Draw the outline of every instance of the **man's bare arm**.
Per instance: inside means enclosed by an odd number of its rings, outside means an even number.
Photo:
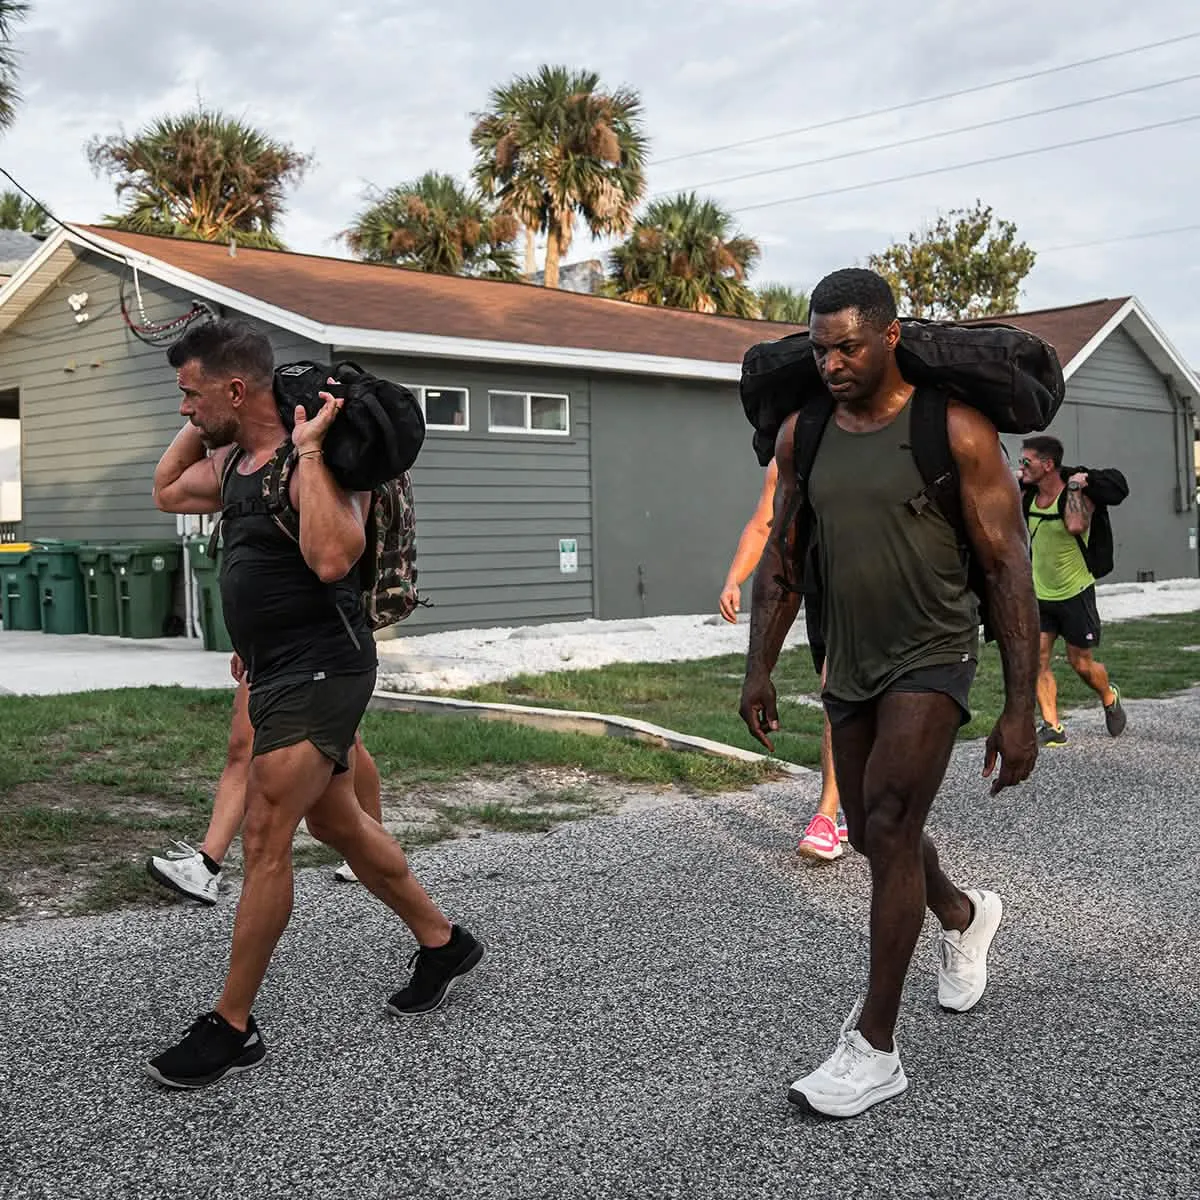
[[[369,493],[348,493],[336,483],[319,454],[308,453],[300,457],[292,484],[295,490],[293,495],[300,518],[300,549],[306,563],[323,582],[335,582],[345,577],[359,560],[365,548],[365,523]]]
[[[1037,755],[1033,719],[1038,669],[1039,619],[1019,489],[1006,465],[995,428],[981,413],[965,405],[950,404],[948,428],[953,456],[959,473],[962,511],[973,551],[985,574],[989,614],[1001,657],[1005,684],[1005,710],[989,742],[985,774],[990,774],[998,752],[1004,763],[992,791],[1023,781],[1032,770]]]
[[[209,456],[199,430],[188,423],[183,426],[162,456],[154,471],[153,500],[160,511],[184,514],[206,514],[221,510],[220,472],[230,448],[221,448]]]
[[[770,680],[785,638],[799,612],[800,596],[779,583],[778,578],[785,575],[784,553],[794,554],[794,529],[788,529],[785,538],[771,536],[767,540],[755,574],[745,681],[740,712],[751,734],[769,749],[774,750],[766,732],[779,727],[774,690]],[[772,532],[783,530],[795,495],[794,442],[795,417],[784,422],[777,439],[775,460],[778,474],[774,495]]]
[[[1091,499],[1086,496],[1083,490],[1088,482],[1086,472],[1072,476],[1067,489],[1063,517],[1065,530],[1073,536],[1082,536],[1088,531],[1095,506]]]

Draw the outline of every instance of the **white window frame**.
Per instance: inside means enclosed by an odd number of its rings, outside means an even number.
[[[423,416],[426,416],[426,427],[429,430],[461,433],[470,432],[471,414],[471,400],[469,388],[457,385],[420,385],[408,383],[402,384],[417,396]],[[465,399],[464,425],[433,424],[428,422],[426,410],[426,398],[425,394],[427,390],[448,392],[452,391],[462,393]]]
[[[571,413],[570,396],[564,393],[536,392],[499,388],[488,390],[488,431],[492,433],[532,436],[569,437],[571,426]],[[552,399],[563,401],[566,420],[564,429],[548,429],[532,427],[531,409],[533,397]],[[513,396],[522,397],[524,401],[524,426],[504,426],[492,424],[491,401],[492,396]]]

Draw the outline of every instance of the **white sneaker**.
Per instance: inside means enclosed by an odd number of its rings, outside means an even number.
[[[163,885],[189,898],[210,906],[217,903],[222,871],[212,874],[200,853],[185,842],[176,841],[174,850],[168,850],[165,857],[153,856],[146,865],[150,876]]]
[[[900,1061],[896,1042],[891,1052],[876,1050],[853,1025],[862,1007],[858,1002],[842,1026],[837,1047],[831,1057],[813,1072],[793,1083],[787,1095],[790,1102],[827,1116],[844,1118],[858,1115],[878,1103],[901,1094],[907,1089],[908,1082]]]
[[[940,960],[938,974],[938,1003],[942,1008],[964,1012],[975,1006],[982,996],[987,984],[987,955],[1001,921],[1003,908],[1000,897],[992,892],[969,889],[966,893],[974,906],[975,916],[965,931],[943,931],[940,944]]]
[[[334,874],[336,879],[342,882],[359,882],[358,877],[348,862],[343,861],[341,865],[336,868]]]

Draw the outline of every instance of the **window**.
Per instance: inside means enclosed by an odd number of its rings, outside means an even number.
[[[518,392],[492,391],[489,395],[489,430],[493,432],[565,435],[569,433],[569,401],[567,396],[561,395]]]
[[[469,427],[469,394],[466,389],[406,384],[407,388],[417,397],[425,417],[427,428],[438,430],[468,431]]]

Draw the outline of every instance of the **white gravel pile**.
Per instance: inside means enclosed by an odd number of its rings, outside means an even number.
[[[691,660],[747,651],[748,626],[744,623],[732,626],[708,614],[611,621],[585,620],[533,626],[464,630],[380,641],[380,687],[405,692],[453,689],[510,678],[517,675],[592,668],[619,662],[659,662]],[[1200,578],[1153,583],[1100,585],[1097,590],[1101,616],[1105,623],[1149,615],[1200,611]],[[802,616],[784,645],[804,644],[806,640]]]

